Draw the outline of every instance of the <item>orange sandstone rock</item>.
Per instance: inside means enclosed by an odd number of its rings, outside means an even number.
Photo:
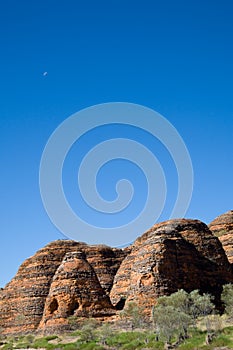
[[[102,245],[94,246],[68,240],[61,240],[53,242],[41,249],[32,257],[26,260],[20,267],[16,275],[0,293],[0,326],[3,334],[12,334],[37,331],[46,332],[66,329],[69,325],[68,316],[85,317],[100,317],[105,320],[112,318],[131,301],[141,304],[148,315],[157,298],[162,295],[168,295],[182,288],[189,292],[195,289],[213,294],[218,305],[223,284],[233,282],[232,269],[223,248],[224,247],[230,260],[230,244],[222,245],[218,238],[211,232],[227,231],[227,235],[231,234],[232,226],[232,211],[213,221],[210,225],[211,231],[202,221],[181,219],[167,221],[154,226],[140,237],[129,247],[125,249],[112,248]]]
[[[110,295],[111,301],[117,308],[121,308],[125,301],[127,305],[131,300],[144,306],[145,310],[149,313],[152,307],[156,302],[156,298],[162,295],[168,295],[180,289],[184,289],[189,292],[197,288],[202,292],[208,292],[213,294],[216,298],[216,302],[219,302],[223,284],[232,281],[232,277],[231,268],[220,242],[211,232],[205,224],[197,220],[172,220],[162,223],[156,225],[135,241],[132,247],[132,251],[123,261],[115,277],[113,286]]]
[[[81,251],[86,254],[86,264],[90,264],[100,285],[101,297],[104,293],[108,294],[111,288],[115,274],[121,262],[125,256],[124,250],[102,246],[90,246],[86,244],[68,240],[59,240],[49,244],[40,250],[33,256],[26,260],[20,267],[16,275],[6,286],[0,294],[0,326],[5,334],[11,334],[23,332],[34,331],[38,328],[43,316],[46,299],[49,295],[52,282],[55,277],[57,271],[67,253]]]
[[[209,224],[209,227],[212,232],[218,237],[222,244],[227,256],[230,263],[232,264],[233,262],[233,210],[231,210],[219,216]]]
[[[86,255],[83,251],[78,251],[76,252],[71,252],[66,254],[61,264],[58,268],[53,278],[48,296],[46,300],[42,319],[39,328],[52,327],[59,325],[68,326],[68,316],[75,316],[84,317],[109,316],[115,313],[114,309],[109,299],[101,285],[93,268],[87,260]]]

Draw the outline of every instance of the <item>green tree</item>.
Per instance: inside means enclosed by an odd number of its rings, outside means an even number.
[[[68,322],[70,326],[71,330],[73,330],[77,329],[79,325],[78,318],[77,316],[73,315],[72,315],[68,317]]]
[[[173,293],[169,296],[164,296],[159,298],[158,301],[158,305],[162,305],[167,306],[167,305],[172,306],[176,309],[187,314],[189,314],[190,304],[190,298],[188,293],[182,289],[174,293]]]
[[[114,332],[110,324],[108,323],[103,323],[103,324],[99,330],[98,332],[100,343],[103,345],[107,345],[107,339],[113,336]]]
[[[214,309],[214,305],[212,302],[212,296],[208,294],[200,295],[199,291],[195,290],[188,294],[185,290],[180,290],[168,296],[164,296],[157,299],[157,305],[153,308],[152,313],[152,318],[154,327],[156,334],[167,334],[166,339],[169,343],[169,334],[174,335],[174,332],[178,334],[180,342],[183,339],[188,338],[188,329],[191,324],[196,325],[198,317],[203,316],[205,319],[206,327],[208,334],[211,334],[211,323],[208,315],[212,314]],[[161,325],[164,323],[163,328]]]
[[[168,305],[158,305],[154,308],[153,315],[154,319],[154,323],[159,334],[159,336],[165,340],[167,344],[170,344],[173,337],[177,336],[177,340],[180,340],[181,337],[185,337],[186,330],[191,321],[190,316],[172,306]]]
[[[195,327],[198,317],[203,317],[207,333],[206,340],[206,344],[209,345],[212,341],[215,335],[215,331],[213,331],[211,317],[209,316],[213,314],[215,308],[213,302],[212,303],[213,297],[209,294],[205,293],[202,295],[200,295],[198,290],[197,290],[190,292],[191,303],[190,312],[192,316],[194,323]]]
[[[159,298],[157,302],[158,305],[168,306],[169,305],[182,312],[189,315],[196,321],[198,317],[208,315],[212,313],[214,309],[213,298],[210,294],[204,293],[202,296],[197,289],[189,293],[188,293],[182,289],[174,293],[169,296],[164,296]]]
[[[144,311],[142,307],[138,306],[137,304],[133,302],[129,302],[127,306],[120,314],[121,319],[125,321],[126,321],[126,323],[130,324],[132,330],[136,329],[137,328],[141,328],[143,327],[145,322],[145,318],[143,312]]]
[[[96,335],[96,329],[98,325],[97,321],[94,319],[89,319],[85,321],[84,322],[81,328],[80,340],[85,343],[91,342],[96,340],[97,336]]]
[[[221,295],[221,299],[224,304],[225,308],[225,313],[231,318],[233,318],[233,285],[231,284],[227,284],[223,286],[223,291]]]
[[[195,290],[190,293],[190,301],[191,299],[190,308],[190,314],[194,320],[201,316],[206,316],[212,314],[215,307],[214,308],[213,300],[213,296],[207,293],[205,293],[202,295],[200,295],[198,290]]]

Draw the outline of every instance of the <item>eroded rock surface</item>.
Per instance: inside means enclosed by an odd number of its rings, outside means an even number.
[[[90,246],[86,244],[68,240],[59,240],[49,244],[40,250],[33,256],[26,260],[20,267],[16,275],[6,286],[0,294],[0,325],[4,333],[14,333],[31,331],[35,331],[38,327],[41,321],[44,312],[45,302],[49,294],[52,281],[58,269],[67,253],[81,251],[85,253],[86,259],[95,271],[96,277],[99,281],[102,292],[108,294],[111,288],[115,274],[121,263],[125,255],[124,250],[102,246]]]
[[[209,224],[209,227],[212,232],[218,237],[222,244],[227,256],[230,263],[233,264],[233,210],[231,210],[219,216]]]
[[[158,224],[136,240],[132,247],[132,251],[123,261],[116,275],[110,297],[114,306],[121,308],[125,299],[126,304],[131,301],[136,302],[144,306],[145,310],[149,313],[157,297],[163,295],[168,295],[180,289],[184,289],[188,292],[197,289],[203,292],[208,292],[214,294],[218,303],[223,284],[232,281],[232,277],[231,268],[221,244],[204,223],[197,220],[186,220],[173,220]]]
[[[70,252],[66,254],[61,264],[56,271],[51,284],[49,293],[45,303],[44,312],[40,326],[40,328],[57,326],[61,324],[63,326],[69,325],[69,316],[86,317],[109,316],[115,313],[109,297],[101,286],[96,273],[91,265],[86,258],[86,254],[82,251],[78,251],[74,252]]]
[[[54,331],[68,327],[68,320],[69,316],[80,317],[100,317],[104,319],[114,318],[131,300],[143,306],[146,313],[149,314],[158,297],[162,295],[168,295],[182,288],[189,292],[195,289],[213,294],[218,305],[223,284],[233,282],[232,269],[221,243],[218,239],[205,224],[197,220],[180,219],[167,221],[156,225],[140,237],[129,247],[125,249],[111,248],[103,245],[93,246],[68,240],[52,242],[40,250],[32,257],[26,260],[20,267],[16,275],[0,293],[0,326],[3,333],[8,334],[37,331],[46,331],[50,329]],[[232,228],[232,212],[212,222],[210,226],[214,233],[224,228],[229,233]]]

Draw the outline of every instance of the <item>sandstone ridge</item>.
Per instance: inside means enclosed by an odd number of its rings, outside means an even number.
[[[129,247],[125,249],[112,248],[103,245],[93,246],[69,240],[60,240],[50,243],[24,262],[20,267],[16,275],[0,293],[0,327],[3,334],[15,334],[23,332],[36,332],[53,331],[69,328],[68,320],[70,316],[81,317],[95,317],[103,319],[115,319],[120,311],[131,301],[138,302],[149,315],[158,297],[162,295],[168,295],[182,288],[189,292],[195,289],[213,294],[217,305],[220,305],[220,295],[224,284],[233,282],[232,268],[231,264],[232,260],[229,246],[232,230],[233,216],[231,211],[213,221],[209,226],[197,220],[180,219],[168,221],[155,225],[140,237]],[[227,232],[229,244],[222,244],[217,235],[219,231]]]

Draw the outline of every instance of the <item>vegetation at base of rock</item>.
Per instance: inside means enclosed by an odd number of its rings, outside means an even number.
[[[212,301],[212,296],[208,294],[199,295],[199,291],[195,290],[190,293],[188,293],[183,290],[180,290],[168,296],[164,296],[159,298],[156,305],[152,310],[153,324],[158,337],[162,337],[169,344],[171,343],[171,339],[175,337],[178,343],[188,338],[188,330],[190,326],[196,327],[197,319],[204,316],[206,330],[209,342],[211,338],[211,334],[214,332],[213,325],[213,320],[207,316],[212,314],[215,308],[215,307]]]
[[[225,306],[225,311],[227,315],[231,318],[233,318],[233,285],[231,284],[227,284],[223,286],[223,291],[221,295],[221,299]]]
[[[168,295],[182,289],[189,291],[198,289],[203,293],[212,293],[216,303],[221,307],[220,296],[223,284],[233,283],[233,271],[230,262],[232,250],[231,230],[233,226],[233,212],[228,212],[211,223],[209,227],[199,220],[175,219],[156,224],[135,241],[131,246],[121,249],[104,246],[86,244],[69,240],[60,240],[50,243],[24,262],[20,267],[16,275],[0,292],[0,327],[5,335],[35,332],[43,333],[59,332],[70,329],[75,328],[80,319],[94,317],[103,319],[109,322],[113,319],[117,319],[120,311],[126,311],[132,301],[144,309],[145,314],[149,314],[158,297],[164,295]],[[137,326],[138,320],[135,318],[130,321],[132,330]],[[224,229],[226,233],[219,239],[215,236]]]
[[[170,349],[191,350],[197,349],[208,350],[217,349],[223,347],[227,350],[233,348],[233,326],[226,326],[228,322],[232,322],[232,313],[230,312],[233,305],[233,285],[229,284],[224,286],[222,294],[222,300],[225,305],[227,313],[221,315],[217,314],[213,303],[212,296],[208,294],[201,294],[196,290],[188,293],[182,289],[168,296],[158,297],[157,304],[152,308],[150,323],[143,312],[143,308],[132,302],[120,313],[121,315],[119,322],[111,323],[101,323],[92,318],[78,322],[76,331],[71,333],[56,335],[38,336],[31,334],[23,336],[8,337],[2,338],[1,350],[28,349],[40,349],[53,350],[57,349],[64,350],[91,350],[140,349]]]
[[[140,306],[133,302],[130,302],[124,310],[120,312],[120,316],[121,322],[120,322],[123,327],[123,328],[128,326],[131,330],[133,330],[137,328],[144,328],[146,324],[146,318],[144,314],[144,310],[143,307]]]
[[[97,336],[95,341],[83,342],[79,340],[72,343],[65,343],[51,344],[50,341],[43,337],[36,339],[34,343],[23,342],[23,338],[19,340],[11,339],[6,339],[6,344],[0,347],[4,350],[35,348],[35,346],[40,344],[44,349],[53,350],[57,349],[64,350],[106,350],[125,349],[132,350],[153,349],[164,350],[164,341],[157,341],[155,335],[151,330],[147,331],[146,330],[124,331],[114,331],[110,336],[105,339],[106,344],[102,344],[101,332],[99,328],[97,330]],[[172,349],[185,350],[193,350],[197,349],[204,350],[211,350],[223,347],[227,350],[233,348],[233,327],[226,327],[218,333],[211,344],[207,345],[205,343],[206,335],[206,331],[195,329],[190,330],[190,337],[181,344]],[[65,339],[71,337],[68,335],[62,334],[63,343]],[[20,344],[25,346],[24,348],[20,347]]]
[[[0,292],[0,349],[7,350],[13,349],[38,348],[63,350],[88,349],[160,349],[164,348],[189,349],[216,349],[222,346],[233,349],[233,327],[229,327],[233,322],[233,210],[216,218],[209,226],[197,220],[177,219],[157,224],[140,237],[127,249],[119,249],[102,246],[90,246],[86,244],[72,241],[56,241],[49,244],[23,263],[15,277]]]

